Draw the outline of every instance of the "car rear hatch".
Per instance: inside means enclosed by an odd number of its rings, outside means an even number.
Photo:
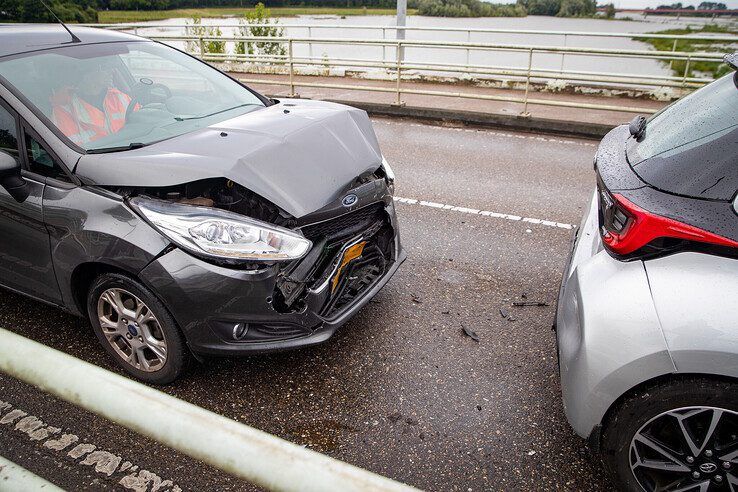
[[[628,162],[640,179],[659,190],[680,196],[711,200],[730,201],[738,189],[738,90],[732,73],[684,98],[651,117],[641,138],[628,138],[626,149]]]

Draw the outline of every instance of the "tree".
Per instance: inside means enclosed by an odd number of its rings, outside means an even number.
[[[605,5],[605,17],[608,19],[614,19],[616,15],[616,9],[614,5],[615,4],[610,3],[610,4]]]
[[[0,0],[0,21],[7,22],[48,22],[53,23],[57,21],[39,0]],[[48,2],[49,6],[60,19],[65,22],[77,22],[92,23],[97,22],[97,14],[94,3],[87,0],[77,0],[55,1]]]
[[[196,52],[202,55],[209,53],[225,53],[225,41],[217,40],[188,40],[186,43],[186,50],[192,53]],[[222,33],[219,27],[202,25],[201,17],[193,17],[190,22],[186,22],[185,35],[199,37],[220,37]]]
[[[476,0],[418,0],[411,3],[411,7],[418,8],[418,15],[448,17],[486,17],[509,16],[522,16],[526,15],[525,9],[517,5],[503,5],[493,4]]]
[[[596,12],[596,0],[562,0],[560,9],[556,15],[559,17],[592,17]]]
[[[529,15],[556,16],[561,8],[561,0],[519,0],[519,4],[523,5]]]
[[[265,7],[263,3],[259,2],[252,11],[245,12],[244,18],[239,19],[239,25],[237,29],[240,36],[247,37],[282,37],[284,34],[284,29],[277,26],[279,20],[271,18],[271,11]],[[286,55],[285,43],[262,41],[254,42],[236,42],[236,53],[242,55],[247,53],[251,55],[255,54],[272,56],[273,57]]]

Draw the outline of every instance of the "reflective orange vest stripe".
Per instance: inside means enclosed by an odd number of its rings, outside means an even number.
[[[114,88],[109,89],[103,101],[103,111],[83,100],[70,87],[56,92],[51,98],[52,106],[52,117],[54,122],[61,131],[74,142],[78,144],[84,144],[119,131],[125,124],[125,114],[131,99],[128,95]]]

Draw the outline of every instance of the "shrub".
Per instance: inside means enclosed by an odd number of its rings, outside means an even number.
[[[277,26],[279,20],[271,18],[271,11],[267,9],[263,3],[259,2],[252,11],[245,12],[244,18],[239,19],[238,34],[245,37],[282,37],[284,34],[284,29]],[[263,41],[257,41],[253,42],[236,42],[236,53],[239,54],[282,56],[286,55],[286,49],[283,43]]]
[[[189,36],[206,37],[219,37],[223,34],[219,27],[203,25],[200,17],[193,17],[190,22],[186,22],[185,35]],[[215,40],[206,40],[201,44],[199,40],[188,40],[186,43],[186,51],[193,53],[198,53],[202,55],[209,53],[225,53],[225,41]]]

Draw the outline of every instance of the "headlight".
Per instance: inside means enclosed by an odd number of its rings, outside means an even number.
[[[391,194],[394,194],[394,189],[395,175],[392,169],[387,161],[383,155],[382,160],[382,167],[384,170],[389,189]]]
[[[298,233],[234,213],[213,208],[180,204],[159,200],[137,197],[130,200],[131,205],[150,223],[163,234],[179,246],[196,255],[232,261],[274,261],[298,259],[305,255],[312,246],[311,242]]]

